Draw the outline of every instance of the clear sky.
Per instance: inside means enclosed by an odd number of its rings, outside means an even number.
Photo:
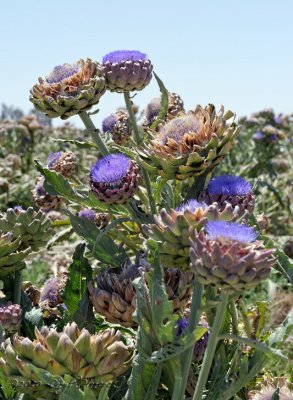
[[[37,81],[38,76],[47,76],[54,66],[66,62],[73,63],[79,59],[89,57],[99,61],[108,52],[120,49],[134,49],[146,52],[153,63],[156,72],[164,82],[168,90],[178,92],[185,102],[186,108],[191,109],[198,103],[204,105],[210,102],[234,110],[239,116],[271,106],[278,112],[293,113],[293,0],[224,0],[220,1],[188,0],[136,0],[112,1],[88,0],[83,1],[67,0],[0,0],[0,102],[18,106],[27,112],[32,106],[28,100],[30,87]],[[99,103],[100,113],[93,117],[98,127],[102,119],[123,104],[123,95],[106,93]],[[159,94],[154,80],[143,92],[138,92],[135,101],[141,108],[151,99]],[[72,117],[71,122],[80,125],[78,117]]]

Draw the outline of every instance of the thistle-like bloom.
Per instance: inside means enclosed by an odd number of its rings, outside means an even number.
[[[62,204],[63,200],[60,196],[52,195],[44,190],[44,181],[45,181],[44,177],[40,176],[36,178],[35,188],[32,191],[33,199],[36,205],[40,208],[45,211],[48,211],[58,209],[61,204]]]
[[[102,121],[102,129],[104,133],[109,133],[116,144],[123,145],[130,138],[131,132],[128,113],[122,110],[118,110],[113,114],[110,115]]]
[[[12,333],[17,331],[19,328],[21,324],[22,316],[22,310],[19,304],[11,304],[13,303],[9,302],[6,304],[0,305],[0,323],[5,331],[8,333]]]
[[[105,317],[108,322],[120,324],[127,327],[136,327],[137,325],[133,318],[133,314],[136,308],[136,297],[133,282],[140,275],[142,271],[147,271],[148,267],[143,264],[133,264],[130,262],[126,262],[119,268],[108,268],[104,271],[100,272],[97,277],[96,282],[91,282],[88,287],[91,301],[96,311]],[[164,269],[164,279],[168,296],[172,302],[174,313],[182,310],[189,300],[191,293],[191,286],[193,275],[192,273],[186,273],[173,269]]]
[[[109,214],[105,213],[97,213],[93,210],[88,208],[81,210],[78,215],[81,218],[85,218],[90,220],[96,224],[99,229],[103,229],[106,225],[107,226],[110,220],[110,218]]]
[[[75,173],[77,169],[78,161],[76,156],[73,152],[69,151],[64,152],[58,151],[60,152],[53,152],[49,154],[47,161],[48,168],[55,171],[59,173],[65,177],[69,177]]]
[[[280,140],[285,138],[284,132],[281,130],[271,125],[266,125],[260,130],[258,130],[254,133],[253,138],[256,142],[260,142],[264,144],[273,144],[279,140]]]
[[[109,204],[114,203],[124,203],[131,197],[138,188],[141,178],[139,168],[136,163],[124,155],[122,154],[111,154],[99,160],[92,168],[90,174],[90,184],[92,192],[101,200]]]
[[[191,267],[199,282],[206,284],[212,284],[222,288],[229,293],[240,292],[245,289],[255,287],[260,281],[268,276],[272,266],[277,262],[273,254],[275,249],[265,249],[262,242],[256,240],[258,234],[254,229],[247,226],[235,223],[222,221],[208,221],[205,228],[206,234],[202,231],[199,234],[195,231],[194,240],[190,241],[191,246],[190,251]]]
[[[41,291],[40,301],[45,302],[52,308],[57,306],[57,304],[62,303],[60,294],[63,289],[64,289],[66,282],[66,281],[63,276],[57,276],[59,277],[54,277],[49,279],[45,281],[44,285]]]
[[[166,124],[162,126],[158,133],[153,136],[153,132],[149,132],[152,139],[149,143],[145,144],[144,148],[138,150],[144,165],[151,173],[155,174],[159,173],[164,179],[174,179],[183,180],[195,176],[201,175],[207,171],[211,172],[229,150],[232,146],[233,139],[240,130],[234,122],[234,114],[229,111],[225,113],[222,106],[220,112],[216,114],[214,105],[210,105],[204,109],[199,105],[194,112],[175,118]],[[233,117],[232,123],[228,125],[228,120]]]
[[[167,113],[163,122],[167,122],[173,119],[180,114],[184,112],[184,104],[181,98],[178,94],[174,93],[168,93],[168,106]],[[157,118],[159,114],[161,107],[161,98],[153,98],[147,106],[144,112],[145,125],[150,126]]]
[[[223,175],[213,178],[209,183],[207,189],[200,194],[199,199],[210,205],[210,204],[217,203],[220,209],[224,209],[228,203],[231,205],[233,209],[234,216],[233,221],[242,218],[246,218],[254,211],[255,200],[251,184],[241,177],[230,175]]]
[[[73,115],[77,114],[83,111],[88,110],[94,105],[98,103],[100,98],[106,90],[105,85],[105,80],[101,72],[99,64],[89,59],[85,60],[80,59],[76,64],[65,64],[56,66],[50,74],[45,78],[39,78],[39,83],[34,85],[31,91],[30,101],[34,104],[35,108],[52,118],[59,117],[66,119]]]
[[[2,356],[0,360],[0,369],[9,380],[11,379],[19,392],[23,392],[25,386],[36,386],[40,394],[35,398],[47,398],[47,392],[49,387],[44,384],[43,375],[48,372],[57,378],[67,376],[75,379],[78,385],[82,387],[86,385],[94,388],[101,383],[110,383],[123,373],[130,367],[133,350],[132,346],[124,344],[121,340],[121,333],[112,329],[107,329],[96,334],[92,335],[85,329],[79,330],[75,322],[66,325],[60,333],[56,329],[44,327],[40,331],[35,327],[35,338],[32,342],[29,338],[24,338],[14,334],[13,340],[7,339],[2,345]],[[60,388],[57,384],[54,388],[56,392],[54,399],[58,398]]]
[[[252,400],[273,400],[273,397],[277,389],[277,387],[276,387],[271,384],[267,384],[262,386],[261,390],[249,392],[249,399]],[[279,388],[278,399],[281,400],[292,400],[293,398],[293,392],[285,385],[284,385]]]
[[[146,54],[133,50],[118,50],[120,51],[115,51],[108,54],[103,57],[102,68],[106,81],[106,85],[109,90],[122,93],[137,90],[141,90],[148,85],[152,77],[152,73],[153,67],[150,60],[148,59]]]

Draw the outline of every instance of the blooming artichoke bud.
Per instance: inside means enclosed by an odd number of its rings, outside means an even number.
[[[96,224],[99,229],[101,229],[105,228],[108,224],[110,220],[110,215],[107,213],[96,213],[94,210],[90,209],[82,209],[78,214],[80,218],[85,218],[90,220]]]
[[[30,247],[34,252],[45,246],[50,237],[52,236],[53,232],[50,227],[51,223],[44,212],[40,210],[37,213],[31,206],[25,211],[20,205],[7,210],[6,214],[0,214],[0,229],[4,232],[13,232],[13,238],[20,238],[22,243],[20,247],[22,249]]]
[[[159,243],[159,248],[160,258],[164,266],[180,268],[182,270],[189,270],[190,259],[189,252],[190,245],[189,240],[191,232],[195,230],[199,231],[205,224],[207,220],[217,220],[226,219],[231,220],[233,217],[233,207],[228,203],[221,211],[216,203],[208,206],[207,204],[198,202],[197,200],[192,199],[187,202],[182,204],[175,209],[171,209],[169,214],[165,209],[161,209],[159,217],[155,216],[155,224],[143,225],[144,232],[148,236]]]
[[[51,278],[45,281],[44,285],[41,291],[40,299],[40,303],[45,302],[47,303],[49,307],[53,308],[57,306],[57,304],[62,303],[61,296],[61,292],[62,292],[64,288],[66,283],[66,279],[65,275],[60,274],[59,276]]]
[[[134,90],[138,91],[144,89],[149,83],[152,77],[152,73],[153,67],[150,60],[147,57],[147,55],[138,51],[124,50],[115,51],[108,54],[103,57],[102,66],[102,70],[104,74],[106,82],[106,86],[108,90],[120,93],[128,92]]]
[[[2,326],[7,333],[12,333],[16,332],[19,328],[21,324],[22,316],[22,310],[19,304],[13,304],[10,302],[6,303],[8,304],[0,305],[0,322]]]
[[[0,277],[8,274],[17,270],[25,268],[24,258],[31,252],[31,248],[29,247],[22,250],[21,247],[21,241],[20,237],[14,239],[14,235],[13,232],[9,232],[5,233],[1,232],[0,235]]]
[[[271,267],[275,264],[276,260],[273,254],[275,249],[265,249],[262,241],[255,241],[258,235],[254,229],[247,226],[231,222],[219,221],[208,221],[205,228],[207,233],[206,235],[202,230],[199,234],[195,232],[194,240],[189,241],[191,245],[190,251],[191,267],[198,281],[204,284],[212,284],[223,289],[228,293],[240,292],[246,289],[255,287],[259,282],[270,274]]]
[[[130,366],[133,350],[132,346],[126,345],[120,340],[121,334],[113,329],[107,329],[96,334],[92,335],[85,329],[79,330],[75,323],[65,325],[62,332],[58,332],[53,328],[44,327],[41,331],[35,328],[36,339],[32,341],[14,334],[13,340],[7,339],[2,345],[2,356],[0,360],[0,369],[8,379],[12,381],[18,392],[22,393],[25,386],[31,386],[36,385],[41,396],[35,398],[47,398],[48,387],[44,384],[43,375],[48,372],[58,378],[66,375],[74,379],[80,387],[87,386],[96,388],[98,384],[109,383],[125,372]],[[54,399],[58,398],[61,389],[56,385]],[[34,392],[32,387],[30,393]]]
[[[116,144],[122,145],[127,142],[131,135],[131,132],[128,113],[122,110],[119,110],[109,116],[102,121],[102,128],[104,133],[110,133],[113,140]]]
[[[35,84],[31,91],[30,101],[34,104],[35,108],[39,111],[46,114],[49,118],[61,117],[61,119],[66,119],[83,111],[89,110],[94,105],[98,103],[105,90],[105,80],[101,72],[99,64],[89,59],[85,60],[81,59],[74,64],[65,64],[56,66],[50,74],[44,79],[39,77],[39,83]]]
[[[272,400],[275,398],[274,393],[276,392],[277,388],[271,384],[264,384],[266,385],[262,385],[261,389],[256,391],[253,391],[249,392],[249,399],[252,400]],[[293,398],[293,393],[289,388],[287,385],[282,385],[284,386],[279,387],[278,399],[281,400],[292,400]]]
[[[164,179],[174,179],[183,180],[195,176],[201,175],[207,171],[210,172],[218,165],[221,159],[225,156],[232,146],[233,140],[239,131],[239,129],[234,121],[235,115],[230,111],[224,113],[224,108],[221,107],[220,112],[216,114],[214,105],[209,105],[205,109],[198,105],[194,112],[175,118],[163,126],[150,142],[145,145],[139,152],[143,164],[151,173],[155,174],[159,173]],[[228,124],[227,121],[233,116],[232,124]]]
[[[141,267],[134,265],[128,260],[119,269],[110,267],[99,273],[95,282],[91,282],[88,286],[91,301],[96,311],[105,317],[107,321],[129,327],[136,327],[137,325],[133,318],[133,314],[136,308],[136,300],[135,289],[133,283],[134,279],[140,276],[141,270],[147,270],[146,266]],[[164,269],[164,277],[168,298],[172,301],[174,313],[180,311],[186,305],[190,298],[192,289],[191,286],[193,277],[193,273],[186,273],[173,269]]]
[[[231,175],[224,175],[213,178],[209,183],[207,189],[200,194],[199,200],[209,204],[217,203],[220,210],[223,210],[228,203],[233,207],[233,220],[235,220],[248,217],[254,211],[255,200],[251,185],[244,178]]]
[[[168,107],[166,116],[163,122],[167,122],[173,119],[181,113],[184,113],[184,104],[181,98],[178,94],[168,92]],[[150,126],[157,118],[161,108],[161,98],[154,98],[147,106],[143,113],[144,115],[145,125]]]
[[[208,342],[209,335],[209,331],[208,331],[204,333],[204,335],[195,343],[194,348],[193,357],[193,361],[198,362],[200,362],[203,358]],[[189,322],[188,318],[182,318],[178,320],[177,325],[177,336],[180,336],[187,333],[188,324]],[[201,325],[205,327],[208,328],[208,324],[200,322],[200,326]]]
[[[60,151],[55,153],[50,153],[49,158],[48,156],[47,162],[48,168],[55,171],[59,173],[65,177],[68,177],[72,175],[76,172],[78,164],[78,162],[77,158],[73,152],[69,151],[63,152]]]
[[[35,187],[32,191],[33,200],[38,207],[45,211],[54,210],[58,208],[63,202],[63,198],[60,197],[55,195],[52,195],[44,190],[44,181],[45,181],[44,177],[40,176],[36,178],[36,182]]]
[[[92,192],[101,200],[109,204],[116,203],[124,203],[131,197],[138,188],[141,178],[139,168],[136,163],[124,155],[122,154],[111,154],[99,160],[98,160],[91,170],[90,175],[90,184]]]

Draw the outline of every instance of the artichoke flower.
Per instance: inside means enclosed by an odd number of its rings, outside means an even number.
[[[190,241],[191,246],[190,250],[191,268],[195,275],[198,281],[205,285],[211,284],[221,288],[231,294],[255,287],[261,280],[267,278],[276,259],[273,255],[275,249],[265,249],[262,241],[256,241],[258,235],[253,228],[243,225],[231,222],[217,221],[208,221],[205,228],[207,235],[202,230],[199,234],[195,232],[194,239]]]
[[[6,332],[10,334],[16,332],[19,328],[21,324],[22,316],[22,310],[19,304],[13,304],[10,302],[6,303],[8,304],[4,304],[0,305],[0,323]]]
[[[129,121],[129,117],[127,112],[123,110],[119,110],[109,116],[102,121],[102,129],[104,133],[109,133],[116,144],[122,145],[127,142],[131,135],[131,130]]]
[[[221,211],[216,203],[209,205],[197,201],[193,199],[187,202],[182,204],[175,209],[171,209],[169,213],[163,208],[160,212],[160,216],[155,216],[155,224],[143,225],[145,234],[159,243],[159,250],[161,262],[166,266],[178,268],[182,270],[189,270],[190,259],[189,252],[190,245],[189,241],[191,232],[195,230],[198,231],[204,226],[207,220],[229,220],[233,219],[233,209],[231,205],[227,203]]]
[[[102,66],[102,71],[105,77],[107,89],[113,92],[123,93],[135,90],[138,91],[144,89],[149,83],[152,77],[152,73],[153,67],[151,62],[147,57],[147,55],[139,51],[123,50],[115,51],[108,54],[103,57]]]
[[[4,232],[13,232],[13,238],[20,238],[21,242],[21,249],[30,247],[33,251],[37,251],[40,248],[45,246],[52,233],[52,229],[50,228],[51,222],[43,211],[39,210],[38,212],[34,211],[33,207],[29,207],[26,211],[19,206],[7,210],[6,214],[0,214],[0,229]]]
[[[33,200],[38,207],[45,211],[54,210],[59,208],[59,206],[64,202],[63,198],[59,197],[60,196],[53,195],[45,191],[44,186],[44,184],[45,180],[43,176],[40,176],[36,178],[35,188],[32,191]]]
[[[88,286],[91,301],[96,312],[104,316],[106,320],[112,323],[116,323],[126,327],[136,327],[137,325],[133,318],[133,314],[136,308],[136,297],[133,282],[136,278],[140,276],[141,270],[147,270],[146,266],[140,267],[136,265],[132,265],[131,262],[125,262],[120,269],[110,267],[99,273],[95,282],[91,282]],[[184,273],[175,269],[164,269],[164,277],[167,295],[172,302],[174,312],[180,312],[191,298],[193,273]]]
[[[65,177],[68,177],[72,175],[76,172],[78,164],[78,161],[76,156],[73,152],[69,151],[64,152],[60,151],[61,152],[50,153],[50,154],[47,160],[47,164],[49,169],[53,170],[58,173],[59,173]]]
[[[242,218],[247,219],[249,215],[253,213],[255,202],[255,200],[251,185],[244,178],[231,175],[225,175],[221,176],[217,176],[210,181],[206,190],[199,195],[199,200],[204,202],[209,205],[215,203],[218,205],[220,210],[222,210],[230,203],[233,208],[234,219],[240,219]]]
[[[85,218],[90,220],[95,223],[98,228],[101,229],[105,228],[108,224],[110,220],[110,215],[107,213],[102,213],[104,212],[98,213],[97,214],[94,210],[86,208],[81,210],[78,215],[81,218]]]
[[[249,392],[249,399],[252,400],[271,400],[275,399],[274,394],[278,388],[271,384],[264,384],[266,385],[262,385],[261,389],[256,391],[253,391]],[[281,400],[292,400],[293,398],[293,393],[286,384],[285,384],[280,387],[279,388],[278,399]]]
[[[38,111],[45,113],[49,118],[61,117],[61,119],[66,119],[81,112],[88,110],[99,102],[100,98],[105,93],[105,80],[101,72],[99,64],[90,59],[84,60],[81,59],[74,64],[65,64],[56,66],[50,74],[45,78],[39,78],[39,83],[35,84],[31,90],[30,100]]]
[[[193,354],[193,361],[198,362],[200,362],[203,358],[208,342],[209,335],[209,331],[206,331],[202,337],[196,342],[195,342]],[[189,319],[184,317],[184,318],[179,319],[177,323],[177,336],[180,336],[187,333],[188,323],[189,325]],[[208,328],[208,324],[204,322],[200,322],[200,325],[205,327]]]
[[[102,201],[110,204],[114,203],[118,204],[127,202],[128,199],[133,196],[134,193],[138,188],[141,178],[139,168],[136,163],[124,155],[122,154],[111,154],[98,160],[91,170],[90,175],[90,184],[92,192]]]
[[[23,250],[20,249],[21,245],[21,238],[13,239],[14,236],[12,232],[8,232],[6,233],[0,233],[0,276],[4,276],[14,271],[19,270],[25,268],[25,264],[24,260],[31,251],[30,247],[26,248]]]
[[[232,146],[233,140],[238,133],[239,129],[234,121],[235,115],[230,111],[224,113],[223,105],[217,115],[214,106],[210,104],[205,109],[198,105],[195,111],[176,118],[166,124],[154,135],[150,132],[152,138],[139,152],[143,164],[151,173],[155,174],[159,173],[164,179],[171,179],[184,180],[188,178],[212,172]],[[233,117],[232,123],[228,124],[228,121]]]
[[[167,122],[173,119],[180,114],[185,113],[183,101],[180,96],[176,93],[168,92],[168,107],[166,116],[163,122]],[[157,118],[159,114],[161,107],[161,98],[153,98],[147,106],[143,113],[144,117],[144,125],[150,126]]]
[[[39,394],[45,395],[49,388],[42,379],[44,373],[48,372],[57,378],[68,375],[75,379],[80,387],[88,386],[95,388],[100,384],[106,384],[111,382],[126,371],[130,366],[133,351],[132,346],[124,344],[121,340],[121,333],[112,329],[107,329],[97,334],[92,335],[85,329],[79,330],[74,322],[65,326],[62,332],[57,332],[54,328],[43,327],[41,331],[35,328],[36,339],[32,341],[28,338],[15,335],[12,339],[8,339],[1,345],[2,353],[0,360],[0,369],[13,384],[19,392],[25,392],[26,388],[32,394],[35,385]],[[56,384],[56,391],[54,399],[57,399],[58,388]]]

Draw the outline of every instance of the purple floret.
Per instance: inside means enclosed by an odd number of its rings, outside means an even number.
[[[97,161],[95,165],[92,168],[90,174],[91,180],[96,183],[114,184],[120,182],[127,173],[131,165],[131,160],[123,154],[111,154]]]
[[[92,221],[96,220],[95,219],[96,214],[94,210],[87,208],[85,208],[80,211],[78,215],[80,218],[84,218],[88,219]]]
[[[79,70],[78,66],[74,64],[73,65],[65,64],[63,65],[59,65],[55,67],[54,68],[52,72],[46,77],[46,81],[50,84],[58,83],[67,78],[68,78],[78,72]]]
[[[236,223],[223,221],[208,221],[205,228],[208,235],[207,235],[209,239],[221,239],[219,238],[229,239],[244,243],[248,243],[252,242],[256,240],[259,234],[255,230],[255,229],[248,226]]]
[[[184,332],[185,334],[188,326],[189,320],[186,318],[180,318],[177,323],[177,328],[178,328],[176,336],[181,336]]]
[[[104,133],[113,131],[114,128],[118,120],[118,118],[114,115],[116,114],[111,114],[102,121],[102,129]]]
[[[48,168],[52,168],[54,165],[60,158],[62,154],[62,151],[58,151],[60,152],[51,152],[48,157],[47,160],[47,164]]]
[[[252,192],[252,188],[251,184],[241,177],[230,175],[223,175],[214,178],[209,182],[208,186],[207,191],[209,195],[217,195],[238,196],[245,196]]]
[[[25,211],[22,206],[18,205],[16,206],[14,206],[13,209],[15,211],[21,213],[19,212],[24,212]]]
[[[194,212],[196,209],[201,208],[204,210],[207,206],[206,204],[202,202],[198,202],[198,201],[194,199],[190,199],[190,200],[184,203],[181,203],[176,209],[176,211],[182,212],[187,211]]]
[[[119,50],[111,52],[104,56],[102,61],[103,63],[104,64],[108,62],[112,64],[114,63],[118,63],[127,61],[131,61],[133,62],[138,61],[142,61],[147,59],[147,55],[146,54],[136,50]]]
[[[262,140],[265,136],[265,134],[261,131],[256,131],[254,135],[253,134],[253,139],[258,140]]]
[[[172,120],[165,125],[163,127],[160,131],[160,133],[162,136],[162,144],[167,144],[168,139],[172,139],[178,143],[180,143],[184,135],[191,132],[196,133],[200,130],[200,124],[197,118],[191,115],[184,115],[186,116],[179,117]]]
[[[42,290],[41,295],[40,301],[44,301],[48,300],[51,303],[55,305],[58,303],[59,297],[59,292],[62,286],[61,282],[59,278],[51,278],[46,281]]]

